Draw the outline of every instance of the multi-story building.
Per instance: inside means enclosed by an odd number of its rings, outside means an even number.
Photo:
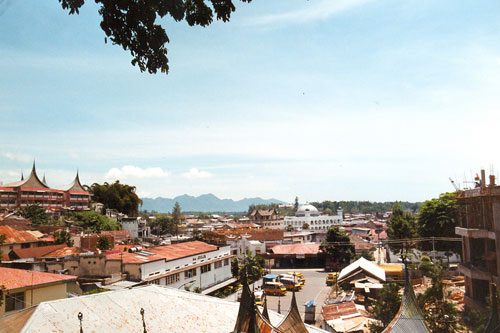
[[[308,204],[305,204],[298,209],[295,216],[291,217],[285,217],[284,222],[285,228],[292,228],[298,230],[303,229],[305,223],[311,231],[312,230],[317,231],[317,230],[324,231],[328,230],[329,227],[333,225],[338,225],[340,226],[343,222],[343,213],[341,209],[337,210],[337,215],[320,215],[318,209],[312,205]]]
[[[73,182],[68,186],[62,189],[53,189],[48,186],[44,177],[41,181],[36,172],[35,163],[33,163],[33,167],[30,175],[25,179],[21,175],[21,180],[0,186],[0,210],[7,210],[23,208],[32,205],[37,204],[46,209],[54,211],[69,210],[88,210],[90,202],[90,194],[83,187],[80,182],[78,172]]]
[[[459,271],[465,275],[465,302],[467,306],[484,309],[491,293],[490,282],[499,283],[500,267],[500,186],[496,185],[494,175],[489,176],[489,185],[486,184],[485,170],[481,170],[481,180],[477,179],[476,188],[457,191],[457,202],[459,207],[458,222],[455,233],[462,237],[463,263],[459,265]]]

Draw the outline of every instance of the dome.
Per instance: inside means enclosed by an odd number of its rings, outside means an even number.
[[[299,217],[310,216],[319,216],[319,212],[317,208],[312,205],[308,204],[305,204],[298,208],[298,209],[295,215]]]

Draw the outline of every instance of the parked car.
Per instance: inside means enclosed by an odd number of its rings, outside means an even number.
[[[327,286],[331,286],[335,284],[337,279],[338,273],[336,272],[332,273],[328,273],[326,280],[326,284]]]

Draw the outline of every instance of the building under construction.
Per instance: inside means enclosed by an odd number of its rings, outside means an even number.
[[[485,310],[491,296],[490,282],[499,283],[500,267],[500,186],[495,184],[495,176],[490,174],[488,185],[486,178],[485,171],[481,169],[481,177],[476,177],[475,188],[463,190],[457,190],[457,200],[459,208],[458,225],[455,231],[457,235],[462,236],[463,263],[459,265],[459,271],[465,275],[465,305],[480,310]]]

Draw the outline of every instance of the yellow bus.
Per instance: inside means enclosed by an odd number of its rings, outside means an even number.
[[[285,286],[280,282],[268,282],[263,286],[263,290],[266,295],[277,295],[281,296],[285,295],[287,291],[286,290]]]

